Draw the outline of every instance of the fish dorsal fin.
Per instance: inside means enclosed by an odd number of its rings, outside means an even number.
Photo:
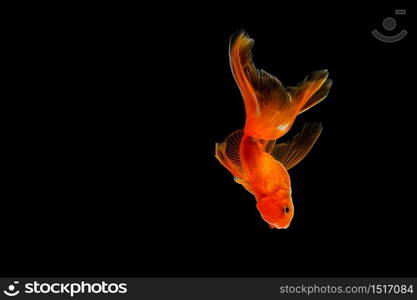
[[[243,136],[243,130],[237,130],[231,134],[226,138],[224,142],[220,143],[216,143],[216,147],[215,154],[216,157],[222,164],[225,167],[236,177],[240,179],[244,179],[245,177],[244,170],[240,158],[240,146],[241,140]]]
[[[310,73],[305,80],[300,83],[295,87],[288,87],[287,90],[290,94],[295,103],[300,104],[300,109],[299,114],[307,110],[313,106],[319,103],[326,98],[332,85],[332,80],[328,79],[328,70],[321,70]]]
[[[275,145],[271,153],[272,156],[277,160],[282,163],[287,170],[290,169],[299,163],[308,153],[310,151],[320,135],[322,131],[322,125],[319,123],[306,123],[303,128],[301,132],[292,137],[289,141]]]

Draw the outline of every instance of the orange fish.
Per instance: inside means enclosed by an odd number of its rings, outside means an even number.
[[[288,170],[298,164],[309,152],[321,133],[322,127],[320,123],[306,123],[301,132],[296,135],[286,142],[276,143],[279,138],[289,131],[298,114],[304,112],[324,99],[328,95],[332,82],[328,77],[328,70],[322,70],[311,73],[306,79],[295,87],[286,87],[274,76],[262,70],[257,70],[252,61],[251,49],[254,42],[245,32],[241,31],[230,38],[229,53],[230,66],[243,98],[246,116],[244,129],[235,131],[227,137],[223,143],[216,143],[215,156],[220,162],[234,177],[236,181],[256,197],[257,207],[264,221],[272,228],[286,229],[290,224],[294,214],[294,208],[291,196],[291,185]]]

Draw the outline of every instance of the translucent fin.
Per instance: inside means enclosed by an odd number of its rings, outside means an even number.
[[[230,41],[229,53],[230,63],[233,74],[242,94],[244,100],[246,115],[245,134],[261,139],[271,140],[276,139],[284,134],[288,131],[294,117],[292,113],[291,97],[282,84],[276,77],[262,70],[258,70],[253,63],[251,49],[254,42],[245,32],[241,31],[232,37]]]
[[[274,145],[275,147],[276,140],[261,140],[263,139],[259,140],[259,142],[262,146],[263,144],[263,151],[269,153],[271,153],[273,149]]]
[[[250,39],[244,31],[240,31],[230,37],[229,48],[229,60],[232,73],[239,88],[241,92],[244,102],[246,115],[249,116],[257,115],[258,111],[258,106],[256,96],[254,91],[248,78],[247,73],[248,69],[252,67],[251,64],[251,49],[254,43],[253,39]]]
[[[231,134],[226,138],[224,142],[220,143],[216,143],[215,155],[222,165],[232,173],[235,177],[244,179],[245,177],[244,170],[240,158],[240,144],[243,134],[243,130],[237,130]]]
[[[251,61],[246,71],[248,76],[257,97],[258,104],[260,108],[260,113],[264,112],[267,107],[271,106],[277,110],[279,110],[283,107],[289,104],[291,101],[290,95],[286,91],[284,87],[280,81],[274,76],[270,74],[263,70],[257,70]]]
[[[327,79],[319,89],[306,103],[300,111],[299,114],[305,112],[305,111],[319,103],[327,97],[333,82],[329,79]]]
[[[295,87],[285,88],[283,84],[274,76],[263,70],[257,69],[252,60],[252,49],[254,42],[244,31],[240,31],[231,37],[229,49],[229,56],[232,72],[241,92],[244,101],[246,114],[246,121],[244,131],[246,135],[259,139],[268,140],[276,140],[285,134],[291,127],[296,115],[305,111],[323,100],[327,96],[333,81],[328,79],[328,70],[322,70],[313,72],[306,77],[307,78]]]
[[[252,191],[251,187],[250,186],[247,181],[241,178],[235,177],[234,178],[235,182],[242,185],[246,190],[252,194],[255,194]]]
[[[288,87],[287,90],[291,95],[295,103],[299,105],[300,109],[299,114],[307,110],[313,106],[317,104],[326,98],[332,85],[332,81],[328,78],[328,70],[321,70],[313,72],[306,77],[306,79],[295,87]]]
[[[299,163],[310,151],[320,135],[322,131],[322,125],[319,123],[306,123],[303,128],[302,131],[290,139],[289,141],[275,145],[272,151],[271,155],[277,160],[282,163],[287,170],[290,169]]]

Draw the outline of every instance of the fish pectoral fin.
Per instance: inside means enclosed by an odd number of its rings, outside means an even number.
[[[288,87],[287,90],[291,96],[295,103],[300,104],[300,109],[299,114],[307,110],[313,106],[319,103],[326,98],[332,85],[332,80],[328,79],[328,70],[321,70],[313,72],[307,76],[305,80],[300,83],[295,87]]]
[[[252,191],[252,190],[249,184],[246,180],[242,179],[243,178],[234,177],[235,182],[242,185],[246,190],[252,194],[255,194]]]
[[[276,143],[276,140],[266,140],[265,142],[265,139],[262,143],[264,146],[264,151],[268,153],[271,153]]]
[[[216,143],[215,156],[224,167],[231,172],[233,176],[244,180],[246,176],[240,159],[240,146],[241,140],[243,136],[243,130],[237,130],[231,134],[226,138],[224,142],[220,143]]]
[[[277,160],[282,163],[284,167],[288,170],[298,164],[310,151],[320,135],[322,131],[322,125],[319,123],[306,123],[303,128],[301,132],[292,137],[289,141],[275,145],[271,153],[272,156]]]

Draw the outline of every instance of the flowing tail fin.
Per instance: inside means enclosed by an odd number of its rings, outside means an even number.
[[[291,127],[297,115],[313,106],[323,100],[327,95],[331,86],[332,81],[327,79],[328,75],[327,70],[317,71],[312,73],[301,83],[295,87],[285,88],[281,82],[274,76],[262,70],[258,70],[253,63],[251,49],[255,41],[242,31],[231,37],[229,48],[229,56],[232,72],[241,92],[244,101],[246,116],[246,121],[244,129],[244,134],[260,139],[267,140],[273,140],[277,139],[286,133]]]
[[[333,83],[331,79],[328,79],[328,70],[321,70],[310,73],[305,80],[300,83],[295,87],[288,87],[287,90],[291,96],[295,103],[296,103],[300,106],[299,114],[304,112],[313,106],[319,103],[326,98],[328,94]]]

